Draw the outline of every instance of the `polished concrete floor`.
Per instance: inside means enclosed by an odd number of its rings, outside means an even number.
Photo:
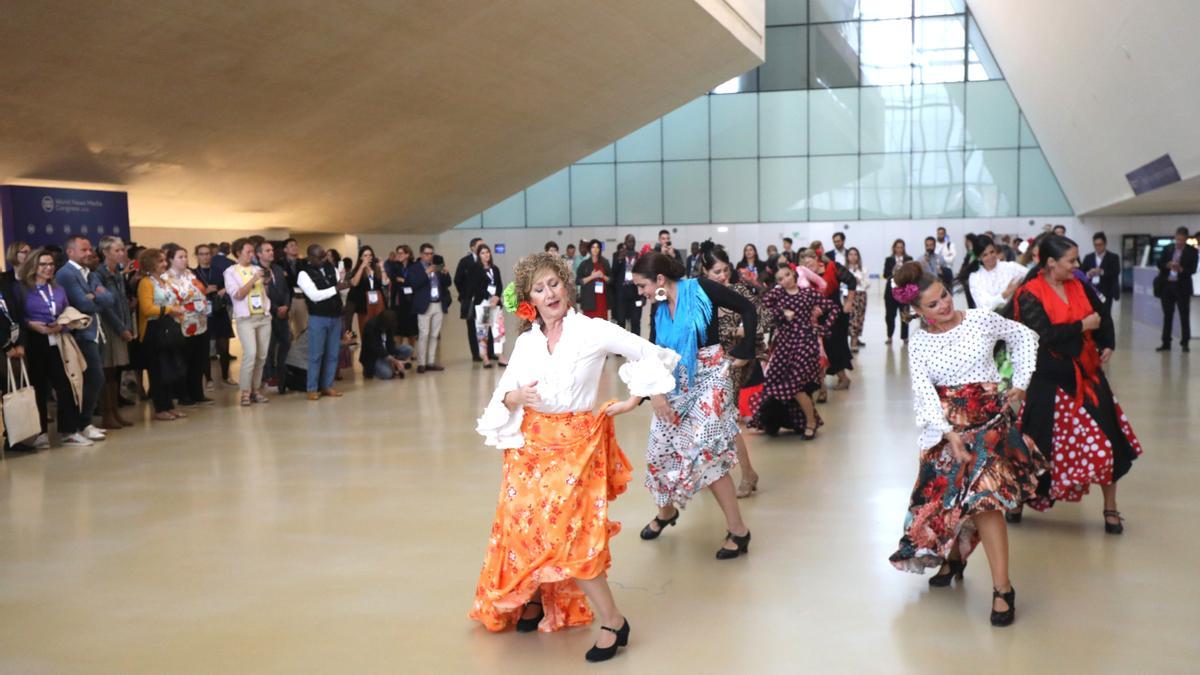
[[[1099,490],[1079,504],[1062,504],[1047,515],[1032,514],[1010,534],[1019,620],[1008,630],[989,626],[990,580],[981,550],[967,571],[965,587],[930,591],[923,577],[896,572],[886,561],[897,541],[917,461],[904,351],[883,344],[880,298],[876,296],[851,390],[837,393],[822,410],[829,425],[816,443],[754,436],[750,443],[762,490],[741,504],[754,535],[750,556],[725,563],[713,559],[724,525],[712,497],[702,496],[661,539],[647,543],[636,534],[654,510],[641,482],[647,407],[617,420],[621,443],[638,467],[634,485],[614,505],[625,530],[613,544],[615,596],[633,626],[631,646],[611,663],[590,667],[581,657],[594,640],[593,628],[550,634],[490,634],[467,619],[498,486],[499,454],[482,446],[473,423],[500,373],[468,366],[461,321],[448,322],[443,348],[449,370],[396,382],[346,383],[346,397],[313,403],[293,394],[247,410],[234,406],[234,389],[219,390],[221,405],[180,421],[124,430],[94,448],[9,457],[0,467],[0,673],[566,673],[590,670],[618,673],[965,673],[1156,673],[1200,671],[1200,496],[1200,433],[1193,424],[1200,388],[1185,356],[1155,354],[1155,330],[1120,320],[1120,347],[1110,367],[1114,386],[1147,450],[1120,488],[1120,504],[1129,522],[1122,538],[1103,534]],[[612,363],[602,390],[617,393]]]

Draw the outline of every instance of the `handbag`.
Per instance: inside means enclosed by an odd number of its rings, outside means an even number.
[[[40,434],[41,430],[35,390],[30,384],[24,359],[21,358],[19,384],[13,373],[13,360],[9,361],[7,371],[7,388],[2,398],[3,404],[3,419],[10,445],[14,445]]]
[[[182,348],[184,341],[184,337],[181,326],[178,321],[169,316],[163,316],[158,319],[153,321],[153,326],[157,332],[157,347],[164,349],[171,349]]]

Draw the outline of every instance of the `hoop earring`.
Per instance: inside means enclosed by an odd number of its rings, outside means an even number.
[[[660,287],[655,291],[654,298],[656,302],[665,302],[668,298],[667,292],[664,287]]]

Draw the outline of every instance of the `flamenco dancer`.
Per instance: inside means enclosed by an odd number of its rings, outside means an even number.
[[[850,320],[857,291],[857,279],[846,267],[827,257],[820,242],[814,241],[810,250],[814,253],[813,257],[801,256],[802,263],[827,282],[823,294],[842,305],[843,311],[834,324],[830,335],[823,340],[826,356],[829,363],[825,375],[836,375],[838,382],[832,389],[845,390],[850,388],[851,382],[847,371],[853,369],[853,356],[849,341]],[[817,402],[825,402],[827,396],[822,375],[822,388],[818,394]],[[846,293],[843,298],[843,287]]]
[[[822,421],[814,406],[812,394],[819,390],[821,381],[820,338],[829,335],[842,313],[842,308],[835,302],[811,289],[799,287],[797,267],[785,264],[776,273],[776,285],[763,299],[774,320],[774,348],[767,372],[763,400],[750,426],[763,429],[768,435],[776,435],[782,426],[802,431],[804,440],[813,440]]]
[[[898,570],[921,573],[928,568],[941,568],[929,581],[931,587],[948,587],[954,578],[962,579],[968,556],[982,539],[994,586],[990,623],[994,626],[1008,626],[1015,620],[1015,592],[1009,579],[1007,530],[1003,514],[1036,493],[1037,475],[1045,470],[1046,462],[1032,442],[1019,431],[1011,406],[1023,399],[1036,362],[1038,336],[1028,328],[988,310],[956,311],[952,295],[939,279],[923,271],[919,263],[908,262],[895,273],[893,295],[898,304],[907,305],[921,317],[925,327],[913,330],[908,349],[917,423],[921,427],[919,471],[898,549],[889,559]],[[1000,377],[993,356],[994,345],[1001,339],[1009,344],[1014,366],[1013,387],[1003,394],[999,390]]]
[[[724,249],[707,240],[700,245],[700,270],[705,279],[724,285],[743,297],[754,305],[758,320],[755,332],[755,357],[747,367],[731,367],[730,372],[732,391],[729,404],[737,408],[743,386],[752,386],[762,383],[763,377],[759,362],[766,354],[765,331],[771,330],[773,323],[754,290],[745,283],[729,283],[733,268]],[[734,437],[742,479],[737,488],[736,495],[739,499],[752,496],[757,490],[759,476],[753,468],[744,435],[740,432]],[[730,309],[718,308],[719,341],[723,350],[732,351],[746,334],[740,314]]]
[[[685,278],[685,269],[676,259],[653,252],[639,259],[633,269],[635,285],[641,295],[658,303],[652,322],[655,343],[681,355],[681,367],[675,371],[677,383],[667,400],[653,401],[655,413],[648,439],[646,484],[658,505],[658,514],[641,532],[642,539],[655,540],[666,526],[674,525],[689,500],[702,489],[709,486],[728,522],[725,543],[715,554],[718,560],[733,559],[748,551],[751,535],[742,519],[730,473],[737,460],[735,437],[739,434],[730,368],[745,368],[754,357],[757,317],[754,305],[739,294],[705,278]],[[729,309],[740,315],[745,334],[727,356],[720,344],[717,308]]]
[[[665,395],[677,386],[672,373],[680,357],[604,320],[585,317],[574,311],[574,275],[562,257],[538,252],[519,261],[504,301],[523,321],[509,364],[476,427],[489,445],[505,451],[499,500],[471,616],[491,631],[500,631],[515,623],[517,632],[548,631],[591,623],[595,610],[602,620],[599,639],[586,656],[587,661],[606,661],[629,642],[630,625],[617,607],[605,576],[610,564],[609,539],[620,531],[619,523],[608,520],[608,504],[625,490],[631,478],[631,464],[615,440],[613,417],[631,411],[643,397],[650,397],[656,409],[669,410]],[[606,404],[594,415],[601,371],[608,353],[623,355],[628,361],[618,373],[633,395],[626,401]]]
[[[1130,469],[1134,461],[1143,450],[1115,396],[1101,367],[1111,358],[1115,344],[1112,318],[1099,298],[1075,276],[1079,263],[1077,244],[1064,236],[1050,235],[1038,243],[1037,264],[1029,279],[1018,291],[1014,308],[1015,318],[1040,335],[1037,365],[1022,418],[1022,427],[1047,454],[1053,470],[1041,478],[1037,498],[1028,503],[1039,511],[1048,510],[1056,500],[1080,501],[1092,484],[1100,484],[1104,499],[1103,514],[1106,534],[1123,534],[1123,521],[1117,505],[1117,483]],[[1009,522],[1020,522],[1020,508],[1008,515]]]

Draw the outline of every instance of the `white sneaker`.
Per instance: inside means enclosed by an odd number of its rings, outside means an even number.
[[[81,433],[87,438],[94,441],[101,441],[106,440],[106,434],[107,430],[99,428],[93,425],[88,425]]]
[[[44,433],[37,436],[32,445],[36,449],[48,449],[50,445],[48,434]]]
[[[62,439],[61,445],[68,447],[84,447],[93,446],[94,442],[80,433],[77,432]]]

